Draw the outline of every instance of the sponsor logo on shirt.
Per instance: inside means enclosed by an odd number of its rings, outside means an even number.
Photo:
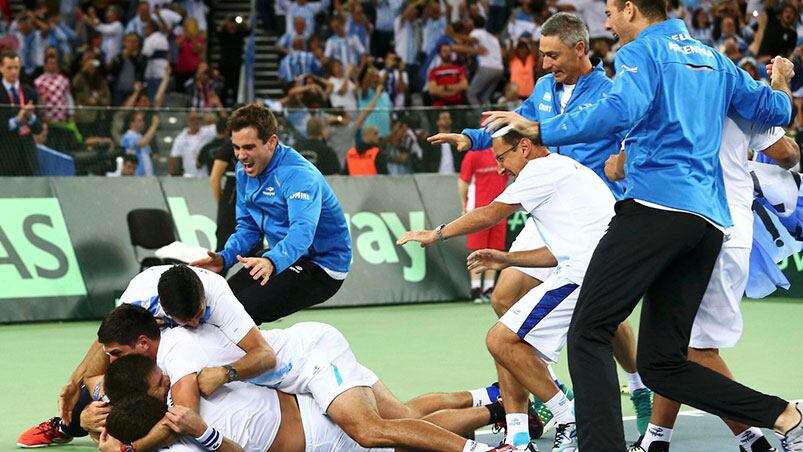
[[[670,50],[678,52],[685,54],[697,54],[711,58],[715,57],[712,51],[701,46],[695,45],[687,45],[681,46],[675,43],[671,42],[668,45]]]
[[[272,186],[268,186],[263,192],[264,195],[269,196],[275,196],[275,192],[273,187]]]
[[[552,99],[551,93],[548,92],[544,94],[543,99],[545,101],[550,102]]]
[[[551,106],[541,103],[539,103],[539,110],[546,112],[551,112],[552,108]]]
[[[624,71],[628,72],[637,73],[638,71],[638,67],[631,67],[623,64],[621,68]],[[677,46],[676,43],[675,46]]]
[[[302,192],[297,192],[292,194],[289,198],[290,199],[299,199],[308,201],[312,199],[311,198],[309,194]]]

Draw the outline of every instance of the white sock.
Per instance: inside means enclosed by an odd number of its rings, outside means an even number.
[[[472,277],[471,282],[471,289],[481,289],[482,281],[481,279],[473,279]]]
[[[492,399],[488,392],[487,388],[482,388],[469,391],[472,397],[472,407],[478,407],[488,405],[494,403],[497,399]]]
[[[645,389],[646,387],[642,381],[638,372],[633,373],[626,373],[628,382],[629,391],[631,395],[637,390],[641,389]]]
[[[484,452],[492,450],[492,447],[482,443],[477,442],[473,440],[467,440],[466,444],[464,445],[463,452]]]
[[[547,366],[551,379],[554,381],[558,381],[558,378],[555,373],[552,366],[550,365]]]
[[[558,391],[558,393],[545,403],[546,406],[553,414],[557,424],[563,424],[575,422],[574,408],[573,404],[562,391]]]
[[[641,443],[641,447],[646,451],[648,451],[650,446],[653,442],[660,441],[670,443],[673,429],[657,426],[651,423],[648,426],[647,430]]]
[[[739,434],[735,435],[739,443],[745,450],[750,451],[754,442],[764,436],[763,432],[758,427],[752,427]]]
[[[507,434],[505,439],[505,443],[517,447],[522,446],[526,446],[530,441],[528,421],[528,415],[519,413],[511,413],[506,414]]]
[[[492,277],[491,279],[484,279],[483,284],[483,290],[486,291],[493,288],[495,283],[495,281]]]

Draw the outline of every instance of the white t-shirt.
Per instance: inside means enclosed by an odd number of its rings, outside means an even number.
[[[217,326],[229,340],[234,347],[244,355],[244,353],[237,345],[255,325],[255,324],[242,305],[233,294],[226,280],[218,274],[196,267],[190,267],[198,276],[203,284],[206,302],[206,311],[201,320],[201,324],[207,324]],[[150,267],[132,279],[127,288],[120,298],[121,302],[140,306],[148,310],[154,317],[165,320],[169,324],[174,324],[173,320],[164,311],[159,303],[158,282],[162,274],[172,266],[169,265]]]
[[[102,23],[95,26],[95,29],[103,35],[103,38],[101,47],[105,56],[105,64],[110,65],[113,59],[121,52],[121,48],[124,32],[124,28],[121,22],[119,20],[111,23]]]
[[[722,167],[727,199],[734,225],[728,230],[729,238],[724,242],[723,247],[734,248],[752,248],[753,224],[752,203],[754,198],[753,193],[754,184],[748,168],[748,149],[759,152],[768,148],[784,136],[784,130],[780,127],[770,127],[749,122],[739,117],[727,117],[724,122],[719,156]]]
[[[214,140],[216,133],[216,127],[213,123],[212,125],[203,126],[194,134],[190,134],[188,128],[185,128],[175,139],[171,148],[170,157],[181,157],[185,176],[208,176],[208,168],[205,167],[197,168],[197,158],[203,146]]]
[[[572,85],[562,84],[562,88],[560,96],[561,113],[566,112],[566,107],[568,103],[571,98],[573,91],[577,85]]]
[[[148,58],[144,76],[147,79],[161,79],[165,76],[165,71],[169,63],[165,54],[169,51],[169,45],[167,39],[163,33],[159,32],[155,32],[144,39],[142,54]],[[166,57],[151,57],[157,52],[164,52]]]
[[[330,96],[330,102],[333,108],[342,108],[346,111],[352,114],[358,111],[356,96],[356,85],[350,80],[343,78],[337,78],[333,76],[327,80],[333,85],[333,90]],[[339,91],[346,82],[348,86],[344,94],[340,94]]]
[[[545,157],[530,160],[515,179],[495,201],[507,204],[521,204],[522,208],[531,215],[544,242],[558,261],[557,271],[562,277],[581,285],[592,254],[614,214],[614,198],[610,191],[597,174],[568,157],[556,154],[551,154]]]
[[[266,451],[272,444],[278,432],[281,421],[281,413],[278,397],[275,390],[238,381],[226,384],[209,397],[200,397],[199,413],[203,419],[221,433],[241,446],[247,451]],[[223,361],[214,346],[222,342],[231,347],[238,348],[229,342],[219,329],[210,325],[202,325],[195,329],[174,328],[163,331],[157,354],[157,364],[169,378],[172,385],[185,376],[195,373],[206,367],[214,367],[230,363],[232,361]],[[167,450],[179,450],[183,444],[179,444]]]
[[[478,41],[478,45],[486,49],[488,51],[483,55],[477,55],[477,60],[478,66],[487,68],[503,70],[504,68],[501,52],[501,47],[499,41],[494,35],[483,29],[474,29],[470,34],[470,36]]]

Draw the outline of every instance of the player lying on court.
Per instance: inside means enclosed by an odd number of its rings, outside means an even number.
[[[442,395],[434,394],[417,399],[406,405],[396,399],[374,373],[357,362],[346,340],[336,329],[324,324],[308,322],[282,330],[261,331],[263,335],[276,351],[277,370],[251,380],[251,384],[274,388],[287,393],[309,396],[323,413],[363,447],[401,447],[426,450],[483,451],[492,448],[458,436],[428,421],[435,421],[464,434],[474,429],[480,415],[482,425],[504,419],[501,404],[493,403],[491,407],[477,407],[465,412],[471,421],[471,430],[458,424],[450,412],[432,415],[434,400],[440,400],[440,406],[434,409],[463,404],[467,401],[458,399],[468,394]],[[98,331],[98,338],[113,361],[124,355],[140,354],[155,360],[158,366],[170,378],[172,403],[198,411],[202,402],[197,383],[197,373],[206,368],[215,367],[244,355],[243,351],[229,341],[218,328],[205,324],[193,329],[175,328],[160,331],[153,317],[145,310],[137,306],[121,305],[106,317]],[[137,439],[133,446],[138,450],[144,450],[137,444],[152,444],[150,437],[167,428],[162,424],[157,424],[144,439]],[[206,400],[223,397],[231,391],[231,384],[225,386]],[[113,407],[119,395],[114,393],[115,383],[106,389]],[[157,444],[164,445],[172,441],[172,436],[162,436]],[[417,418],[433,415],[425,422]],[[540,426],[536,417],[534,429]]]
[[[487,337],[487,346],[497,364],[501,392],[508,414],[508,428],[505,442],[521,449],[529,448],[530,440],[525,428],[515,428],[515,413],[525,414],[528,391],[544,402],[554,414],[557,424],[553,452],[575,452],[577,448],[573,403],[555,385],[547,366],[555,361],[566,342],[567,333],[581,283],[591,255],[613,215],[614,198],[602,180],[592,171],[568,157],[552,153],[512,130],[493,140],[493,148],[500,170],[515,176],[515,181],[493,202],[432,231],[408,231],[398,241],[398,245],[415,240],[426,246],[446,239],[486,228],[518,210],[525,210],[530,214],[547,246],[527,253],[536,257],[538,267],[558,267],[543,283],[534,288],[511,307],[490,330]]]

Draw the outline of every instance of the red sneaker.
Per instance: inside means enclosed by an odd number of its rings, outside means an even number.
[[[54,417],[28,429],[19,436],[16,443],[18,447],[29,448],[36,448],[67,443],[72,441],[73,437],[67,435],[60,431],[59,426],[60,422],[60,418]]]

